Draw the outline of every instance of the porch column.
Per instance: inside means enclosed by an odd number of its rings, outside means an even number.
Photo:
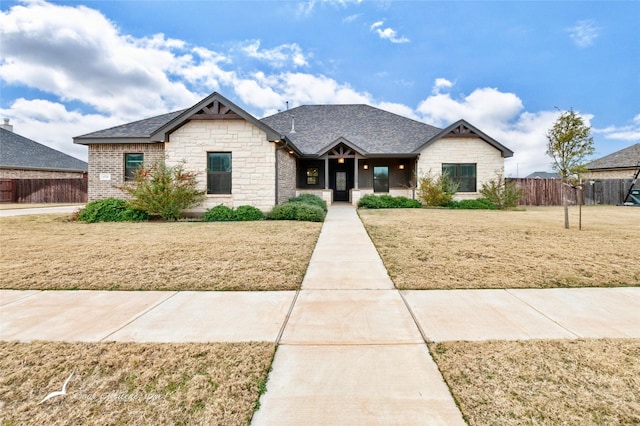
[[[359,173],[358,160],[359,160],[357,155],[356,154],[354,161],[354,189],[358,189],[358,171]]]
[[[328,157],[325,157],[325,184],[324,189],[327,190],[329,189],[329,161]]]

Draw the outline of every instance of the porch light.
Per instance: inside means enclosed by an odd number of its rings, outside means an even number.
[[[289,150],[289,154],[294,154],[294,151],[293,150]]]
[[[405,170],[405,166],[403,163],[399,165],[399,169],[403,170],[404,168]]]
[[[338,163],[343,164],[345,161],[343,157],[339,157],[341,158],[338,158]]]
[[[363,167],[364,170],[368,170],[369,167],[368,164],[364,164]]]

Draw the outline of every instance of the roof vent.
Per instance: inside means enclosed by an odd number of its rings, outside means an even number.
[[[4,122],[0,127],[6,130],[13,132],[13,125],[9,124],[10,120],[9,118],[4,118]]]
[[[291,128],[290,133],[292,134],[296,133],[295,128],[295,116],[292,116],[291,121]]]

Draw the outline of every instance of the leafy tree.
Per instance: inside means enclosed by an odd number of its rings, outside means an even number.
[[[584,171],[584,160],[594,152],[593,139],[590,134],[591,128],[586,125],[582,117],[571,109],[561,113],[551,129],[548,130],[547,135],[548,142],[547,149],[547,153],[553,160],[552,166],[554,170],[558,172],[563,182],[562,189],[562,193],[565,221],[565,228],[569,228],[567,188],[572,186],[580,172]]]
[[[196,189],[196,173],[184,171],[184,162],[171,167],[160,161],[148,167],[140,167],[136,172],[132,181],[124,185],[121,189],[133,197],[128,204],[139,210],[145,211],[150,215],[160,216],[163,220],[177,220],[183,210],[198,204],[204,200],[205,193]]]

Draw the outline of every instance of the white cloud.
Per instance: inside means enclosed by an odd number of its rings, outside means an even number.
[[[383,29],[382,27],[385,21],[377,21],[370,26],[370,30],[376,32],[381,39],[385,39],[390,41],[393,43],[407,43],[411,40],[405,37],[399,37],[396,30],[389,27]]]
[[[575,26],[566,29],[570,37],[577,46],[583,48],[591,46],[600,35],[600,28],[596,27],[594,20],[582,20],[577,22]]]
[[[432,91],[433,94],[439,94],[444,89],[448,89],[452,87],[453,85],[454,84],[450,81],[444,78],[437,78],[435,81]]]
[[[634,117],[631,124],[624,126],[609,126],[605,128],[592,128],[592,133],[597,134],[602,134],[606,139],[623,141],[628,142],[640,142],[640,114]]]
[[[186,61],[180,55],[185,42],[165,38],[161,33],[147,38],[137,38],[121,34],[115,25],[98,12],[84,6],[71,7],[38,2],[15,6],[0,15],[0,35],[3,41],[3,59],[0,65],[0,77],[8,83],[30,86],[56,95],[66,101],[81,101],[104,113],[128,116],[143,110],[153,113],[195,101],[196,97],[183,83],[172,81],[167,75]]]
[[[260,46],[261,42],[258,40],[254,40],[247,43],[242,49],[249,57],[262,60],[277,68],[282,68],[288,65],[292,65],[294,68],[297,67],[307,66],[308,63],[302,50],[298,44],[294,43],[281,45],[272,49],[266,49],[260,50]]]
[[[502,92],[495,88],[478,88],[468,95],[455,100],[450,94],[439,93],[441,87],[451,88],[454,84],[447,80],[439,77],[434,84],[434,93],[419,104],[417,110],[423,121],[440,127],[444,127],[460,119],[464,119],[515,152],[514,157],[505,160],[505,176],[522,177],[534,171],[550,171],[550,159],[546,155],[546,132],[552,125],[558,115],[558,111],[543,111],[535,113],[524,111],[522,100],[513,93]]]
[[[27,100],[23,98],[18,98],[7,109],[0,109],[0,115],[11,119],[11,123],[14,127],[13,132],[85,161],[87,160],[87,150],[85,146],[73,144],[72,137],[117,125],[123,123],[116,117],[111,117],[98,114],[86,114],[76,111],[70,111],[62,104],[45,100]]]
[[[345,7],[351,4],[360,4],[364,0],[306,0],[298,3],[297,11],[299,16],[305,17],[310,15],[313,11],[317,5],[327,5],[334,6]]]

